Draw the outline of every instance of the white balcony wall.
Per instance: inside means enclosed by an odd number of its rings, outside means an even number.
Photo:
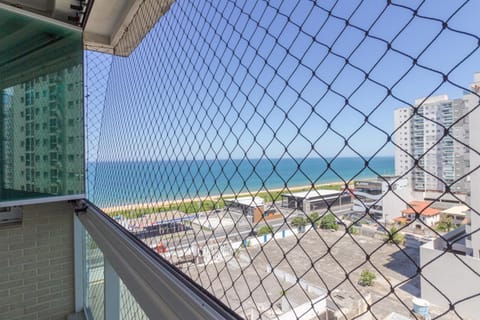
[[[477,295],[480,287],[480,279],[473,269],[478,273],[480,269],[480,260],[473,257],[467,256],[456,255],[452,253],[444,253],[444,250],[436,250],[432,241],[420,247],[420,258],[421,264],[423,267],[421,281],[421,292],[422,298],[438,306],[449,308],[449,302],[446,298],[454,302],[466,298],[473,297],[455,305],[455,309],[463,319],[477,319],[480,303],[480,296]]]

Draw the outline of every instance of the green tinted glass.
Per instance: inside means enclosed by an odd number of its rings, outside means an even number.
[[[53,196],[84,194],[83,103],[83,72],[82,57],[83,53],[81,32],[70,27],[0,9],[0,184],[0,202]]]

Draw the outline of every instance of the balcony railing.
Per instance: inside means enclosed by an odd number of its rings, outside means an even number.
[[[239,317],[218,300],[188,278],[177,269],[169,264],[154,251],[138,240],[99,209],[87,201],[78,201],[76,210],[75,225],[77,275],[83,275],[78,279],[77,304],[82,306],[87,319],[238,319]]]

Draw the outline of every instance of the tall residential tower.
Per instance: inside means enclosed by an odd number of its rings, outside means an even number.
[[[400,108],[394,111],[394,123],[396,130],[394,136],[394,140],[397,146],[395,150],[395,175],[405,175],[410,179],[413,189],[417,191],[438,191],[442,192],[448,188],[454,192],[461,193],[469,193],[469,183],[466,176],[469,170],[469,151],[465,145],[469,139],[469,131],[466,105],[464,99],[448,99],[447,94],[428,98],[416,99],[413,107]]]

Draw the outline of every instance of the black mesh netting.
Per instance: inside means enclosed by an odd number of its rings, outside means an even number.
[[[479,162],[478,102],[480,83],[478,16],[479,1],[221,1],[178,0],[156,24],[128,58],[86,51],[86,86],[88,154],[88,197],[144,242],[244,318],[397,319],[420,317],[436,319],[480,319],[480,225],[478,192],[480,183]],[[431,303],[427,312],[421,301],[420,297]],[[134,35],[135,26],[125,31]]]

